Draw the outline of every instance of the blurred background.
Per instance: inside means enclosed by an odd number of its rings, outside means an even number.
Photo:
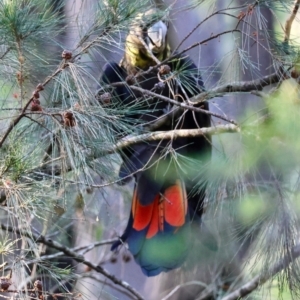
[[[29,115],[14,125],[1,149],[0,219],[4,226],[0,232],[0,263],[7,263],[0,270],[3,277],[11,273],[11,289],[16,291],[14,299],[27,299],[20,291],[33,288],[31,283],[38,278],[43,281],[44,289],[52,293],[60,293],[61,299],[135,299],[131,292],[114,283],[107,277],[51,247],[36,242],[32,237],[41,234],[83,255],[85,259],[103,267],[108,272],[133,287],[146,299],[222,299],[259,274],[265,274],[269,278],[246,299],[297,299],[299,291],[299,263],[297,258],[280,272],[273,272],[273,267],[287,257],[293,257],[299,240],[299,150],[300,145],[299,132],[299,15],[296,8],[297,1],[206,0],[150,1],[86,0],[46,1],[43,5],[36,0],[18,1],[4,1],[0,6],[0,32],[3,37],[0,50],[0,76],[1,92],[0,109],[1,140],[40,82],[44,82],[45,90],[40,91],[40,105],[44,114]],[[116,140],[111,124],[130,129],[129,125],[116,117],[124,112],[102,108],[95,97],[103,67],[107,61],[119,62],[124,54],[124,41],[130,24],[137,14],[156,6],[164,10],[169,22],[168,40],[171,48],[180,51],[204,40],[208,41],[186,52],[200,69],[208,95],[210,110],[238,123],[239,132],[213,135],[213,155],[210,169],[203,175],[199,169],[199,186],[203,176],[209,181],[206,199],[206,213],[187,262],[180,268],[152,278],[145,277],[127,249],[123,246],[117,254],[110,251],[111,242],[123,233],[130,210],[133,181],[123,187],[116,183],[121,160],[118,154],[107,154]],[[204,243],[211,234],[218,240],[218,251],[212,251]],[[64,49],[70,51],[73,57],[66,67],[60,56]],[[285,40],[286,22],[295,11],[289,39]],[[75,126],[67,126],[65,111],[71,111]],[[232,87],[237,84],[241,89],[251,83],[254,88],[236,92]],[[212,126],[229,123],[214,116]],[[9,226],[25,230],[28,234],[13,232]],[[268,82],[271,74],[278,75],[276,80]],[[0,299],[7,299],[7,293],[2,292]],[[100,241],[108,242],[104,245],[95,245]]]

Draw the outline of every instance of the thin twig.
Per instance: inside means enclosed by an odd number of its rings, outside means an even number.
[[[5,52],[4,52],[0,58],[1,60],[8,54],[11,49],[11,47],[8,47]]]
[[[233,30],[224,31],[224,32],[213,35],[206,39],[199,42],[195,43],[181,51],[172,55],[168,57],[164,60],[158,64],[154,66],[151,66],[148,70],[141,72],[138,73],[137,76],[138,77],[146,75],[150,73],[154,70],[156,70],[161,66],[178,57],[179,57],[186,52],[196,47],[207,43],[207,42],[217,38],[225,34],[236,32],[241,32],[241,31],[237,29],[233,29]]]
[[[80,274],[80,276],[78,276],[77,280],[83,278],[89,278],[94,280],[101,284],[108,286],[117,291],[125,295],[129,298],[131,297],[131,294],[127,291],[115,285],[111,284],[112,283],[105,281],[107,280],[102,280],[95,275],[96,274],[88,273],[82,273],[84,274]],[[120,300],[120,297],[119,298]]]
[[[273,84],[278,83],[284,79],[284,75],[281,69],[269,75],[264,76],[255,80],[247,81],[242,81],[234,83],[226,84],[217,87],[208,91],[203,92],[189,99],[189,102],[194,105],[189,105],[177,101],[172,99],[150,91],[141,88],[136,86],[130,86],[130,90],[131,89],[150,96],[155,97],[185,109],[191,110],[214,116],[221,119],[233,124],[238,125],[235,121],[218,114],[193,106],[197,105],[206,100],[221,96],[228,93],[232,93],[243,92],[243,93],[255,91],[262,91],[264,87]],[[125,82],[118,82],[110,85],[114,86],[125,85]]]
[[[175,49],[173,50],[173,54],[176,53],[176,52],[184,42],[185,41],[198,29],[201,25],[212,17],[216,15],[221,14],[225,11],[241,8],[242,8],[248,5],[245,4],[240,6],[229,8],[227,7],[219,10],[211,14],[207,17],[204,19],[193,28],[189,34],[185,36]]]
[[[84,250],[82,254],[84,254],[89,251],[97,247],[102,246],[109,245],[119,240],[117,239],[108,239],[110,240],[97,241],[99,242],[92,243],[88,245],[80,246],[72,248],[70,248],[71,251],[75,251],[77,252],[83,250]],[[39,258],[28,261],[26,261],[26,264],[29,265],[41,262],[42,261],[48,260],[48,261],[53,259],[64,255],[64,252],[61,251],[54,254],[44,255],[40,256]],[[4,269],[9,269],[12,267],[7,267]]]
[[[214,39],[216,39],[223,35],[230,33],[238,32],[240,33],[241,31],[237,29],[234,29],[226,31],[210,36],[210,37],[199,42],[195,43],[181,51],[169,57],[163,61],[162,61],[160,65],[156,66],[157,67],[158,67],[163,64],[164,64],[169,61],[173,59],[174,58],[180,57],[180,56],[193,48],[194,48],[201,45],[205,44],[210,41]]]
[[[141,88],[136,86],[130,86],[130,89],[150,96],[158,98],[162,100],[180,107],[184,109],[186,109],[194,111],[213,116],[233,124],[237,126],[237,124],[234,120],[226,118],[225,116],[197,107],[180,102],[177,101],[159,94]],[[113,83],[110,85],[115,86],[124,85],[127,83],[121,82],[116,82],[118,83]],[[192,97],[194,98],[190,98],[191,102],[196,97]],[[199,94],[200,95],[208,94],[206,93],[208,92]],[[199,103],[194,103],[197,104]]]

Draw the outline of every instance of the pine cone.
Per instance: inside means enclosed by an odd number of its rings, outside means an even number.
[[[40,280],[36,280],[34,283],[34,289],[38,291],[42,291],[43,287],[42,281]]]
[[[133,75],[128,75],[125,80],[128,85],[134,85],[136,82],[136,77]]]
[[[62,58],[66,59],[67,60],[71,59],[72,57],[72,52],[67,50],[64,50],[62,53]]]
[[[33,101],[32,99],[31,106],[30,110],[34,112],[38,111],[42,111],[43,110],[41,104],[40,106],[40,101],[38,99],[34,99]]]
[[[111,102],[111,94],[107,92],[103,93],[103,94],[99,96],[99,102],[103,105],[109,105]]]
[[[73,113],[71,111],[67,111],[63,113],[63,122],[66,127],[73,127],[77,124],[76,123]]]
[[[36,86],[36,91],[39,91],[37,92],[44,90],[44,86],[40,83]]]
[[[171,71],[171,70],[170,66],[166,65],[162,65],[159,69],[159,74],[162,75],[166,75],[170,73]]]
[[[8,289],[11,284],[10,278],[9,280],[7,277],[0,277],[0,290],[5,291],[9,290]]]

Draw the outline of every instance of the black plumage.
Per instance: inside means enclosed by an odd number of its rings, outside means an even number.
[[[205,195],[205,183],[197,193],[195,189],[197,173],[202,171],[209,162],[211,154],[211,141],[209,137],[200,136],[198,137],[182,137],[171,140],[141,142],[126,149],[121,153],[123,163],[120,169],[120,178],[127,179],[133,174],[135,181],[135,190],[133,198],[133,205],[128,224],[120,242],[113,244],[112,249],[116,249],[122,242],[127,242],[130,250],[146,275],[151,276],[156,275],[163,271],[168,271],[181,265],[188,253],[190,234],[189,227],[190,219],[195,219],[199,222],[203,212],[203,203]],[[148,30],[158,30],[158,34],[151,33],[152,53],[162,60],[167,58],[170,53],[166,40],[166,31],[160,20],[147,28],[138,26],[136,31],[130,33],[126,40],[126,53],[120,65],[113,62],[106,64],[101,81],[104,85],[122,81],[125,82],[128,76],[135,76],[135,85],[144,90],[149,90],[178,101],[185,101],[204,90],[203,82],[198,69],[188,57],[174,57],[166,64],[171,72],[165,75],[159,74],[158,68],[148,69],[156,63],[146,47]],[[169,113],[172,108],[170,104],[156,97],[150,97],[143,92],[134,90],[129,85],[118,85],[114,90],[113,95],[115,100],[129,107],[134,107],[138,104],[139,110],[129,115],[135,120],[137,125],[146,124],[152,124],[161,117],[168,114],[168,120],[155,129],[161,131],[167,131],[175,129],[191,129],[210,126],[210,115],[189,110],[180,111],[176,114]],[[155,224],[151,220],[144,227],[134,221],[140,217],[135,214],[142,210],[148,217],[147,207],[155,209],[151,206],[157,200],[157,208],[165,211],[158,216],[164,219],[157,226],[158,230],[155,236],[149,238],[151,229]],[[170,198],[181,205],[184,201],[188,200],[188,209],[184,216],[184,223],[180,226],[167,220],[168,191],[172,191]],[[208,111],[208,102],[202,102],[200,107]],[[165,39],[160,44],[156,43],[155,37]],[[156,52],[155,45],[161,45],[160,52]],[[180,210],[171,213],[181,215]],[[137,206],[141,206],[141,210],[135,210]],[[145,44],[140,42],[142,37]],[[181,193],[177,198],[176,192]],[[165,200],[165,206],[161,205]],[[174,214],[174,220],[178,217]]]

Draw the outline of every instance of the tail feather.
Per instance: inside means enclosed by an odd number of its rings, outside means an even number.
[[[159,194],[156,195],[151,203],[147,205],[142,205],[135,188],[132,204],[130,219],[126,229],[121,239],[128,244],[130,252],[134,255],[136,262],[141,266],[143,273],[149,276],[154,276],[163,271],[166,272],[180,266],[183,262],[188,252],[190,236],[189,216],[187,206],[187,198],[184,183],[179,179],[174,182],[164,187]],[[121,242],[117,242],[112,247],[114,250]]]
[[[187,197],[185,188],[182,182],[178,180],[177,180],[176,184],[167,188],[164,193],[164,213],[165,219],[167,223],[173,226],[179,226],[177,227],[184,225],[186,216],[187,214]]]
[[[163,216],[161,212],[162,210],[162,203],[160,203],[160,197],[161,196],[157,195],[152,205],[153,207],[153,211],[151,221],[147,230],[146,237],[146,239],[150,239],[154,237],[159,231],[163,231]]]
[[[137,193],[135,189],[132,202],[132,213],[131,211],[133,218],[133,228],[138,231],[140,231],[144,229],[149,226],[150,223],[153,218],[153,213],[155,202],[155,200],[153,203],[146,205],[142,205],[137,197]]]

